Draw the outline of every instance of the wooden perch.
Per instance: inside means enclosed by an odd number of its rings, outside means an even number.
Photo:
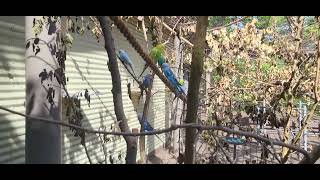
[[[276,145],[288,148],[301,153],[305,156],[307,162],[310,162],[310,156],[307,151],[304,150],[297,146],[289,144],[287,144],[281,141],[276,140],[261,136],[258,135],[250,132],[240,131],[234,130],[227,127],[221,126],[208,126],[197,124],[192,123],[188,124],[176,125],[171,125],[171,127],[163,129],[154,130],[154,131],[136,133],[126,132],[111,132],[91,129],[83,128],[83,127],[67,123],[61,121],[57,121],[44,118],[27,115],[24,114],[19,112],[14,111],[0,105],[0,109],[4,110],[11,113],[19,115],[25,117],[29,117],[25,120],[32,121],[39,121],[53,124],[57,124],[62,126],[71,127],[76,129],[81,130],[87,133],[97,134],[112,135],[132,136],[135,137],[145,135],[153,135],[166,133],[178,129],[195,128],[199,130],[218,130],[241,136],[250,137],[267,143],[267,145]]]
[[[136,39],[130,32],[128,28],[127,28],[125,24],[119,17],[115,16],[109,16],[111,20],[113,20],[115,25],[116,25],[122,34],[126,37],[129,42],[139,54],[146,63],[155,73],[171,91],[178,97],[183,101],[186,102],[186,96],[185,96],[177,91],[177,90],[168,80],[162,73],[158,68],[156,65],[146,52],[145,52]]]

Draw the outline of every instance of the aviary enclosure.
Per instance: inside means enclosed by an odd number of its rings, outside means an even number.
[[[320,16],[27,16],[23,19],[4,17],[0,18],[0,55],[0,163],[35,163],[144,164],[318,164],[320,155],[319,90],[320,49]]]

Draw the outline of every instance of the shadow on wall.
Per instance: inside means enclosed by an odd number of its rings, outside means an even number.
[[[25,144],[23,140],[20,139],[25,135],[18,135],[15,131],[17,127],[13,126],[12,124],[12,120],[7,119],[6,117],[7,113],[3,113],[6,111],[0,110],[0,114],[1,134],[4,134],[0,136],[0,164],[14,164],[12,163],[18,164],[16,163],[21,164],[25,163]],[[22,119],[24,119],[23,116]]]
[[[15,132],[18,130],[18,126],[13,123],[25,122],[23,116],[13,115],[11,113],[1,110],[0,111],[0,164],[24,163],[25,163],[25,144],[23,140],[25,136],[24,132],[19,134]],[[6,57],[4,53],[0,52],[0,70],[3,70],[2,72],[0,71],[0,78],[5,80],[5,82],[0,84],[11,88],[12,83],[12,79],[14,79],[14,75],[10,72],[11,68],[10,66],[8,57]],[[4,91],[3,89],[0,89],[0,102],[3,100],[10,100],[12,99],[6,95],[12,92],[8,87],[8,91]],[[1,103],[1,105],[5,106],[11,109],[10,105]],[[7,115],[12,115],[11,117],[14,117],[14,119],[9,119]],[[22,101],[25,99],[18,99]],[[14,105],[17,106],[19,105]]]
[[[118,137],[104,137],[103,135],[91,134],[86,134],[86,144],[91,158],[94,163],[107,163],[111,161],[115,162],[117,160],[113,160],[117,154],[118,159],[119,155],[114,151],[117,147],[118,142],[120,138]],[[99,104],[103,106],[99,108],[99,113],[98,111],[100,122],[99,130],[112,131],[111,125],[115,128],[114,123],[117,121],[115,115],[110,112],[108,108],[104,103],[99,95],[100,94],[93,86],[86,77],[79,66],[77,62],[73,57],[71,59],[74,65],[82,80],[90,87],[91,91],[95,92],[91,97],[91,101],[98,98]],[[84,148],[80,142],[80,137],[76,137],[71,133],[65,133],[66,136],[71,144],[69,145],[73,148],[67,148],[69,149],[64,148],[70,158],[70,163],[78,163],[77,151],[83,153]],[[90,129],[98,129],[91,126],[90,120],[96,120],[94,119],[89,119],[83,109],[80,109],[84,117],[82,125]],[[112,143],[112,149],[108,149],[107,146],[110,147],[110,143]],[[110,117],[112,118],[111,122],[105,118]],[[99,149],[99,154],[97,153],[97,149]],[[86,67],[87,72],[90,70]],[[82,94],[84,94],[84,90],[82,90]],[[81,98],[82,101],[86,99]],[[97,103],[91,105],[93,106],[97,104]],[[67,130],[63,132],[68,132],[68,130]],[[91,109],[94,107],[90,107]]]
[[[0,55],[0,60],[1,58],[0,64],[1,62],[0,67],[0,69],[3,69],[8,72],[8,76],[10,79],[13,79],[12,74],[10,77],[10,72],[9,72],[11,69],[10,65],[9,64],[8,58],[6,57],[4,53],[1,52]]]
[[[68,160],[71,164],[77,164],[81,162],[90,162],[90,160],[91,160],[93,164],[102,164],[107,163],[107,159],[105,155],[107,155],[107,152],[105,151],[106,145],[104,142],[104,139],[100,136],[96,134],[86,133],[85,140],[86,145],[88,152],[88,154],[90,159],[89,161],[87,154],[85,153],[85,149],[83,145],[81,143],[81,139],[78,135],[76,138],[74,134],[69,128],[65,127],[64,126],[63,135],[63,136],[67,138],[70,144],[67,148],[63,147],[64,151],[64,155],[66,155],[69,157]],[[81,112],[83,116],[82,122],[83,126],[89,129],[96,129],[92,127],[90,122],[88,118],[85,114],[83,110],[81,108]],[[63,157],[63,158],[65,162],[67,161],[67,157]],[[86,155],[82,158],[79,158],[79,156],[83,156],[81,155]],[[63,143],[63,146],[65,146],[65,143]],[[65,112],[64,114],[63,112],[64,116],[65,118]],[[102,119],[100,122],[102,123]],[[85,159],[87,160],[82,160]]]
[[[71,58],[76,68],[76,69],[80,75],[82,79],[82,81],[83,79],[95,94],[94,96],[97,97],[100,102],[103,106],[106,112],[107,116],[111,116],[113,120],[115,120],[116,122],[116,118],[114,114],[110,113],[110,112],[106,106],[101,99],[99,95],[99,91],[98,93],[96,90],[87,79],[81,70],[78,64],[74,58]],[[87,66],[86,68],[88,68]],[[88,69],[87,70],[88,72]],[[111,94],[111,91],[110,92]]]

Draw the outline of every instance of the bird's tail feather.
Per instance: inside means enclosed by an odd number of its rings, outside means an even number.
[[[131,64],[130,66],[131,70],[134,76],[137,77],[135,74],[134,70]]]
[[[137,79],[139,79],[145,71],[147,68],[148,66],[149,65],[145,64],[144,68],[141,73]]]
[[[155,135],[158,139],[164,143],[165,143],[156,133]]]

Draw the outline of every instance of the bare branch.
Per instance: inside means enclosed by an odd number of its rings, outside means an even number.
[[[123,132],[112,132],[96,130],[89,129],[74,125],[67,123],[64,122],[51,120],[43,118],[26,115],[22,113],[14,111],[0,105],[0,109],[7,111],[11,113],[19,115],[24,117],[28,117],[27,120],[36,120],[48,123],[56,124],[81,130],[87,133],[98,134],[125,136],[132,136],[153,135],[166,133],[181,128],[179,129],[191,128],[195,128],[199,130],[218,130],[226,132],[233,134],[249,137],[265,142],[269,144],[273,143],[275,145],[286,147],[293,150],[301,153],[309,158],[309,156],[308,152],[294,145],[287,144],[280,141],[260,136],[259,135],[248,132],[234,130],[227,127],[221,126],[206,126],[192,123],[179,125],[173,125],[169,128],[146,132],[137,133]]]
[[[251,16],[245,16],[232,22],[228,24],[221,26],[213,28],[207,31],[211,31],[218,30],[222,28],[230,26],[244,20],[245,19]]]
[[[105,44],[105,48],[108,54],[108,58],[109,60],[108,65],[112,80],[112,90],[114,106],[114,110],[116,115],[117,122],[119,122],[119,126],[122,132],[130,133],[131,130],[128,124],[128,120],[125,113],[124,113],[122,97],[121,80],[119,69],[116,57],[114,42],[111,31],[110,27],[110,23],[106,16],[96,16],[100,24],[103,34]],[[132,137],[128,137],[124,136],[127,145],[126,164],[136,164],[137,144],[137,139]]]
[[[174,26],[173,28],[173,32],[172,30],[167,40],[164,44],[167,44],[170,40],[171,36],[173,35],[175,31],[174,31],[176,27],[182,18],[184,16],[181,16],[177,21]]]
[[[215,140],[219,147],[222,151],[226,158],[229,162],[231,164],[233,164],[233,162],[230,157],[225,151],[220,143],[216,138],[217,137],[213,136],[214,140]]]

